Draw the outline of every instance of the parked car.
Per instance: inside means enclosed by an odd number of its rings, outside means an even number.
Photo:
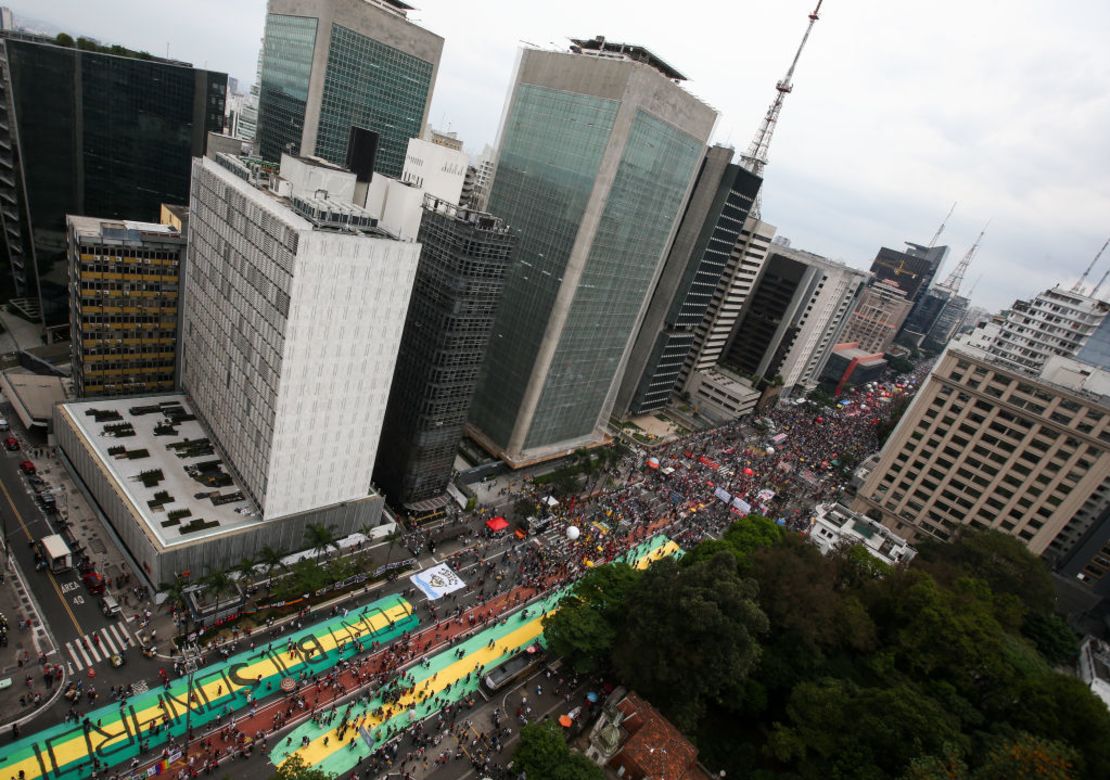
[[[6,418],[0,417],[0,432],[5,432],[11,429]]]
[[[13,436],[8,436],[5,441],[5,448],[9,451],[16,451],[20,449],[20,445],[18,440]]]
[[[29,460],[25,460],[20,463],[20,469],[26,474],[36,474],[36,469],[35,464]]]
[[[106,585],[103,575],[94,570],[88,570],[82,577],[83,583],[92,595],[101,595],[105,593]]]
[[[121,607],[115,598],[111,595],[105,594],[100,601],[100,606],[103,613],[107,618],[121,613]]]

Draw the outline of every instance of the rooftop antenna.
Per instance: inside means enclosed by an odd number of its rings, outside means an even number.
[[[769,107],[759,128],[756,133],[746,154],[741,156],[741,166],[762,179],[768,159],[768,151],[785,97],[793,88],[793,76],[801,55],[815,23],[819,18],[819,13],[823,0],[818,0],[816,8],[808,15],[809,23],[791,64],[784,78],[776,83],[776,95]],[[761,214],[761,192],[752,204],[749,214],[758,219]]]
[[[929,243],[927,248],[931,249],[934,248],[945,229],[947,222],[951,217],[958,203],[959,202],[954,202],[952,206]]]
[[[1085,271],[1082,276],[1073,287],[1071,292],[1076,293],[1080,293],[1085,283],[1087,278],[1102,255],[1110,244],[1110,238],[1108,238]]]
[[[974,243],[953,271],[942,283],[937,285],[937,287],[950,293],[954,297],[958,294],[968,267],[978,249],[990,222],[988,221]]]

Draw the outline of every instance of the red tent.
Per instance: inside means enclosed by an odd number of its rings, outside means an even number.
[[[492,532],[500,532],[510,527],[508,522],[503,516],[498,516],[492,518],[486,522],[487,528]]]

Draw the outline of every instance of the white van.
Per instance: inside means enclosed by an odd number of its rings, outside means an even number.
[[[6,432],[10,430],[10,426],[6,418],[0,417],[0,432]]]

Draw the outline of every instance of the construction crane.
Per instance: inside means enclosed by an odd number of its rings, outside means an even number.
[[[801,55],[815,23],[819,18],[819,13],[823,0],[818,0],[816,8],[808,15],[809,23],[791,64],[784,78],[776,83],[776,95],[769,107],[759,128],[748,149],[747,153],[741,156],[741,164],[745,169],[762,178],[767,164],[769,148],[785,97],[793,88],[793,76]],[[758,220],[761,210],[761,194],[756,197],[749,214]]]
[[[1110,274],[1110,269],[1107,270],[1102,277],[1090,295],[1093,299],[1098,297],[1098,293]]]
[[[1081,293],[1087,278],[1102,255],[1110,244],[1110,238],[1108,238],[1085,271],[1081,277],[1072,288],[1071,292],[1076,293]]]
[[[954,202],[952,206],[929,243],[927,248],[931,249],[935,247],[946,227],[947,222],[951,217],[958,203],[959,202]]]
[[[954,297],[959,294],[960,286],[961,288],[967,270],[981,243],[990,222],[988,221],[974,243],[953,271],[944,281],[936,286],[940,289],[950,293]]]

